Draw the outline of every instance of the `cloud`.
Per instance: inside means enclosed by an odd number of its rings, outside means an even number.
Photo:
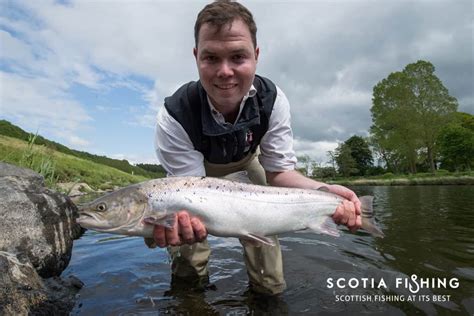
[[[4,117],[21,123],[21,125],[32,131],[38,130],[40,133],[47,132],[66,139],[73,140],[75,144],[88,145],[87,141],[82,139],[75,134],[84,122],[92,121],[92,119],[78,102],[68,97],[61,89],[57,87],[57,83],[41,78],[31,78],[25,77],[15,74],[0,71],[0,77],[1,87],[0,97],[2,105],[1,112]]]
[[[257,73],[270,78],[280,86],[290,100],[296,148],[320,159],[325,155],[326,149],[354,134],[365,136],[371,123],[370,111],[373,86],[392,72],[401,70],[408,64],[424,58],[436,66],[436,74],[460,103],[460,110],[473,113],[473,29],[472,2],[468,0],[409,1],[405,0],[362,1],[298,1],[286,2],[242,1],[255,15],[258,28],[258,40],[261,50]],[[141,96],[141,101],[132,103],[136,110],[126,119],[129,124],[153,129],[156,113],[164,99],[184,83],[198,78],[192,50],[194,45],[193,28],[197,13],[209,1],[70,1],[63,3],[54,0],[9,2],[0,4],[1,82],[2,114],[35,129],[38,125],[71,144],[86,147],[92,145],[84,140],[83,130],[91,127],[97,112],[111,114],[129,109],[115,104],[91,105],[73,92],[76,85],[102,95],[120,88]]]
[[[306,155],[316,162],[324,165],[329,159],[327,155],[328,151],[334,151],[338,145],[338,142],[319,141],[315,142],[307,139],[295,138],[294,141],[294,148],[297,156],[304,156]]]

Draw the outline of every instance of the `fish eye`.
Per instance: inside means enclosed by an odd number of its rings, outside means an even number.
[[[103,212],[107,210],[107,206],[106,203],[102,202],[103,203],[99,203],[96,207],[96,210],[100,212]]]

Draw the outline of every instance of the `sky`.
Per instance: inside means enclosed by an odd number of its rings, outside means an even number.
[[[5,119],[22,128],[75,149],[119,159],[126,159],[133,163],[158,163],[153,144],[156,115],[165,98],[186,82],[199,79],[192,50],[194,46],[193,28],[197,14],[209,1],[111,0],[58,1],[42,0],[28,1],[0,0],[0,119]],[[435,73],[459,103],[459,111],[474,114],[473,37],[474,17],[472,0],[358,0],[270,1],[240,1],[253,13],[258,28],[257,39],[260,50],[257,73],[269,78],[283,90],[290,101],[295,152],[298,156],[308,155],[318,163],[328,162],[327,152],[353,135],[368,136],[371,120],[372,88],[392,72],[401,71],[408,64],[425,59],[436,67]]]

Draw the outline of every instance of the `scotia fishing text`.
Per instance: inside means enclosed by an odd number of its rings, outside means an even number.
[[[397,289],[402,288],[407,289],[414,294],[418,293],[420,289],[446,289],[448,288],[455,289],[459,287],[459,282],[458,278],[419,278],[414,273],[410,278],[405,277],[403,278],[397,277],[393,282],[389,284],[382,278],[377,279],[373,278],[357,278],[353,277],[348,279],[343,277],[335,279],[331,277],[327,279],[327,288],[330,289],[336,288],[341,289],[349,288],[354,289],[360,288],[367,289],[390,289],[388,288]]]

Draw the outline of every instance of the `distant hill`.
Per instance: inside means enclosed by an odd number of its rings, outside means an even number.
[[[136,166],[131,165],[127,160],[121,160],[109,158],[105,156],[100,156],[81,151],[74,150],[56,142],[47,139],[39,135],[38,134],[34,143],[38,145],[42,145],[65,154],[71,155],[80,158],[112,167],[130,174],[139,175],[149,178],[156,178],[165,176],[166,172],[160,165],[148,164],[140,164]],[[4,135],[26,141],[28,141],[32,134],[25,131],[19,127],[5,120],[0,120],[0,135]]]

